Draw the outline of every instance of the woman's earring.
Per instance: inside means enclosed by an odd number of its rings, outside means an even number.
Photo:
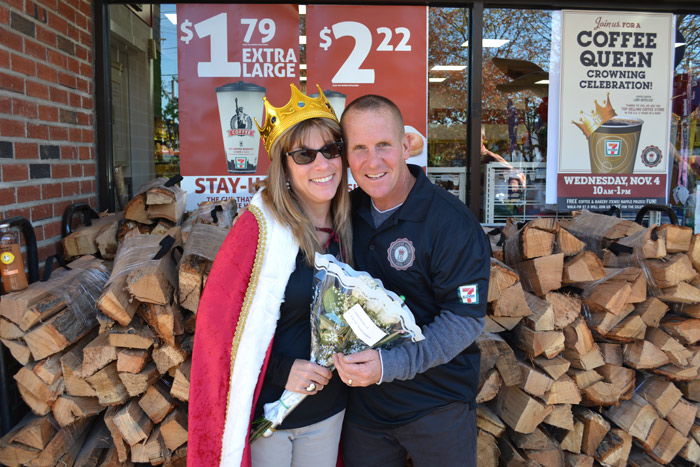
[[[289,189],[290,191],[291,187],[289,180],[286,180],[286,187],[288,191]]]

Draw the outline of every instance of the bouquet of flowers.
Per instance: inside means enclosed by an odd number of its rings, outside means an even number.
[[[382,283],[365,272],[357,272],[348,265],[337,260],[331,255],[315,254],[314,296],[311,311],[311,361],[334,371],[332,355],[339,352],[347,355],[371,348],[389,348],[406,339],[416,342],[424,338],[412,314],[401,298],[394,293],[383,288]],[[271,435],[284,418],[308,395],[285,390],[279,400],[264,405],[264,417],[256,421],[249,438],[251,443],[260,436],[267,437]]]

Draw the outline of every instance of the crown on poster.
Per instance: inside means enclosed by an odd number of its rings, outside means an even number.
[[[586,138],[590,138],[590,135],[598,129],[602,125],[617,115],[611,104],[608,93],[605,101],[603,101],[604,106],[601,106],[595,99],[595,110],[590,114],[585,114],[582,110],[581,112],[582,116],[578,122],[572,120],[572,123],[578,126],[583,132]]]
[[[270,151],[274,143],[282,133],[296,124],[302,121],[313,118],[327,118],[339,123],[336,115],[331,105],[318,84],[319,97],[315,98],[309,97],[298,90],[294,84],[290,84],[291,90],[291,96],[289,101],[284,107],[275,107],[270,104],[266,97],[263,97],[265,109],[265,126],[261,127],[256,118],[255,122],[266,149],[271,158]]]

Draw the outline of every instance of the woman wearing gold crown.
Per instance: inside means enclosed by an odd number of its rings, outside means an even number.
[[[350,210],[347,186],[347,161],[342,155],[341,131],[335,113],[320,88],[318,98],[309,98],[292,85],[290,103],[280,108],[272,107],[264,97],[266,112],[264,128],[257,125],[271,160],[267,180],[229,233],[215,260],[199,305],[190,380],[188,466],[272,466],[295,465],[334,466],[347,396],[345,385],[327,369],[310,362],[310,310],[315,252],[330,252],[347,263],[352,250]],[[248,439],[252,421],[262,415],[263,405],[278,399],[285,389],[310,395],[287,418],[271,437],[259,439],[250,445]]]

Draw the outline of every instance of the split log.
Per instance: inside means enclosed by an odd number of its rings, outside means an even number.
[[[118,429],[123,439],[131,446],[145,439],[149,436],[153,427],[153,423],[139,406],[136,400],[132,400],[114,414],[113,423]]]
[[[605,311],[616,315],[620,313],[628,302],[628,299],[631,293],[631,286],[626,282],[621,288],[619,283],[610,281],[599,282],[585,289],[583,293],[584,303],[593,310],[598,311]]]
[[[116,368],[117,362],[113,362],[86,379],[86,380],[94,390],[101,404],[106,406],[122,404],[128,400],[129,396],[127,389],[122,383]]]
[[[182,320],[182,314],[178,306],[174,304],[160,305],[149,303],[143,303],[139,309],[139,313],[149,325],[164,342],[171,344],[175,344],[175,336],[183,335],[184,331]]]
[[[511,386],[511,387],[506,386],[500,391],[495,404],[494,410],[499,417],[513,430],[521,433],[532,433],[543,420],[552,412],[553,408],[548,407],[530,396],[518,387]]]
[[[519,364],[522,376],[522,382],[520,386],[522,389],[531,395],[542,398],[552,387],[554,380],[545,374],[538,371],[526,363],[520,362]]]
[[[555,329],[563,329],[575,321],[580,316],[582,300],[578,297],[573,295],[551,292],[545,295],[545,300],[552,305],[554,314],[554,325]]]
[[[531,312],[531,314],[525,317],[525,324],[532,329],[536,331],[549,331],[554,330],[554,309],[552,305],[545,300],[540,298],[533,294],[526,292],[525,297],[527,305]]]
[[[632,436],[620,429],[614,428],[608,432],[595,452],[594,456],[597,461],[606,466],[625,467],[632,447]]]
[[[498,466],[500,454],[501,454],[496,438],[492,435],[479,429],[477,437],[477,465],[486,466]]]
[[[554,253],[563,253],[567,256],[572,256],[581,252],[585,247],[585,243],[580,240],[563,228],[560,228],[556,235]]]
[[[562,281],[563,284],[572,284],[596,281],[605,278],[606,274],[601,260],[592,251],[584,251],[571,258],[566,259],[564,263]]]
[[[150,354],[147,350],[137,349],[122,349],[117,356],[117,370],[121,373],[125,372],[128,373],[137,373],[141,372],[152,356]]]
[[[150,224],[154,223],[154,220],[149,218],[148,215],[147,207],[144,193],[140,193],[135,195],[127,204],[124,210],[124,218],[130,220],[143,224]]]
[[[187,402],[189,398],[190,377],[191,365],[191,356],[186,361],[181,364],[176,371],[170,393],[174,397],[180,401]]]
[[[659,238],[665,240],[667,253],[671,253],[688,252],[690,248],[692,237],[693,239],[693,229],[689,227],[685,226],[669,224],[665,224],[656,228],[655,231]]]
[[[575,428],[574,423],[572,408],[571,404],[557,404],[553,406],[553,410],[545,419],[543,423],[566,430],[572,430]]]
[[[645,339],[653,344],[665,353],[673,364],[683,367],[687,366],[694,354],[674,338],[659,328],[651,328],[647,329],[645,336]]]
[[[562,404],[577,404],[581,402],[581,392],[573,379],[565,374],[555,381],[553,383],[549,391],[544,395],[543,399],[547,405]]]
[[[542,354],[548,358],[552,358],[559,354],[564,348],[564,335],[562,331],[535,331],[525,327],[521,326],[516,329],[516,342],[522,350],[524,350],[532,359]]]
[[[110,345],[108,334],[100,334],[83,348],[82,370],[80,376],[85,378],[90,376],[113,361],[117,360],[117,349],[112,345]]]
[[[686,438],[694,424],[696,416],[698,412],[698,407],[682,398],[680,398],[676,405],[669,411],[665,418],[677,430]]]
[[[669,334],[677,339],[682,343],[686,345],[690,345],[694,344],[700,340],[700,319],[686,318],[678,316],[667,316],[660,322],[660,327]]]
[[[97,334],[97,330],[93,330],[66,351],[61,358],[61,365],[63,378],[65,385],[65,393],[71,396],[90,397],[97,396],[94,390],[90,384],[82,378],[83,355],[83,350],[87,344],[93,341]]]
[[[555,438],[559,443],[562,449],[574,453],[579,454],[581,451],[583,436],[584,426],[583,422],[577,420],[573,424],[573,429],[569,430],[558,430],[555,434]]]
[[[160,427],[156,427],[146,441],[132,446],[131,453],[131,460],[135,463],[145,463],[147,462],[156,465],[164,463],[164,462],[167,457],[167,452],[160,433]]]
[[[628,400],[623,402],[618,406],[612,406],[605,411],[606,417],[612,421],[618,426],[637,439],[643,441],[648,439],[653,424],[658,420],[662,420],[652,405],[640,395],[635,394]]]
[[[178,272],[179,296],[179,302],[182,307],[196,313],[206,277],[213,261],[228,232],[228,228],[215,225],[203,224],[197,224],[192,227],[187,239]],[[491,282],[489,288],[489,298],[491,295]]]
[[[135,374],[129,373],[119,373],[118,376],[124,389],[130,397],[135,397],[144,393],[160,376],[157,370],[155,363],[151,362],[140,372]]]
[[[643,320],[647,326],[654,327],[658,327],[663,316],[668,312],[669,308],[665,303],[654,297],[650,297],[645,301],[635,306],[635,310]]]
[[[534,363],[539,367],[546,373],[554,380],[558,379],[564,374],[565,374],[570,367],[570,362],[567,360],[559,356],[550,359],[539,357],[534,359]]]
[[[91,225],[78,228],[62,239],[62,244],[65,258],[72,258],[87,255],[94,255],[98,253],[97,241],[97,237],[106,230],[111,229],[116,233],[116,225],[124,218],[122,213],[110,214],[91,220]]]
[[[127,274],[126,285],[129,292],[138,302],[154,303],[162,305],[170,304],[174,291],[174,287],[177,282],[176,264],[169,252],[156,260],[155,256],[160,249],[159,243],[165,238],[157,235],[135,236],[132,244],[130,244],[141,257],[137,268],[124,272]],[[181,244],[181,235],[179,227],[170,231],[170,235],[175,239],[175,245]]]
[[[138,401],[140,407],[153,422],[155,424],[159,423],[175,408],[175,401],[164,384],[160,383],[156,383],[148,388]]]
[[[661,289],[657,298],[665,302],[671,303],[692,304],[700,303],[700,289],[691,285],[686,282],[681,282],[678,284],[671,287]]]
[[[485,376],[484,382],[480,382],[479,390],[478,388],[476,399],[477,404],[481,404],[490,400],[491,400],[497,396],[498,392],[503,385],[503,381],[498,371],[493,367]]]
[[[118,461],[124,464],[127,460],[129,451],[128,446],[121,433],[114,421],[115,416],[120,409],[120,407],[109,407],[104,416],[104,421],[112,437],[113,444],[116,449]]]
[[[122,348],[139,349],[147,350],[153,345],[156,339],[155,334],[151,328],[143,323],[140,319],[136,319],[126,326],[116,326],[111,329],[108,335],[108,339],[110,344],[116,347]]]
[[[96,415],[103,411],[104,407],[100,404],[97,398],[81,397],[63,395],[56,400],[51,408],[55,419],[61,427],[67,426],[78,420]]]
[[[667,355],[652,343],[648,341],[638,341],[624,345],[623,354],[625,364],[636,369],[647,369],[660,367],[666,364],[670,361]]]
[[[511,386],[521,384],[521,373],[518,361],[511,347],[499,335],[492,333],[482,333],[474,340],[481,352],[481,360],[479,380],[483,380],[486,373],[492,368],[497,368],[506,386]]]
[[[560,288],[562,284],[564,254],[560,253],[524,261],[518,265],[518,269],[525,288],[539,296],[543,297],[546,293]]]
[[[609,423],[598,413],[588,409],[583,408],[579,408],[574,412],[575,419],[583,424],[583,433],[581,447],[581,451],[587,455],[594,456],[598,447],[609,431],[611,427]]]
[[[661,437],[654,447],[651,453],[652,457],[662,464],[668,464],[677,455],[687,442],[687,439],[673,427],[667,424],[666,428]]]
[[[674,286],[678,284],[682,281],[689,282],[694,279],[697,274],[691,263],[690,258],[685,254],[677,254],[668,256],[663,259],[650,259],[645,261],[645,265],[649,275],[649,279],[656,287],[665,288]]]
[[[32,460],[29,465],[33,467],[46,467],[56,465],[73,465],[83,443],[88,433],[94,418],[85,418],[60,429],[48,444],[45,449],[41,451],[40,455]]]
[[[173,451],[188,441],[188,432],[187,413],[181,409],[177,408],[170,413],[160,425],[161,435],[167,449]]]

